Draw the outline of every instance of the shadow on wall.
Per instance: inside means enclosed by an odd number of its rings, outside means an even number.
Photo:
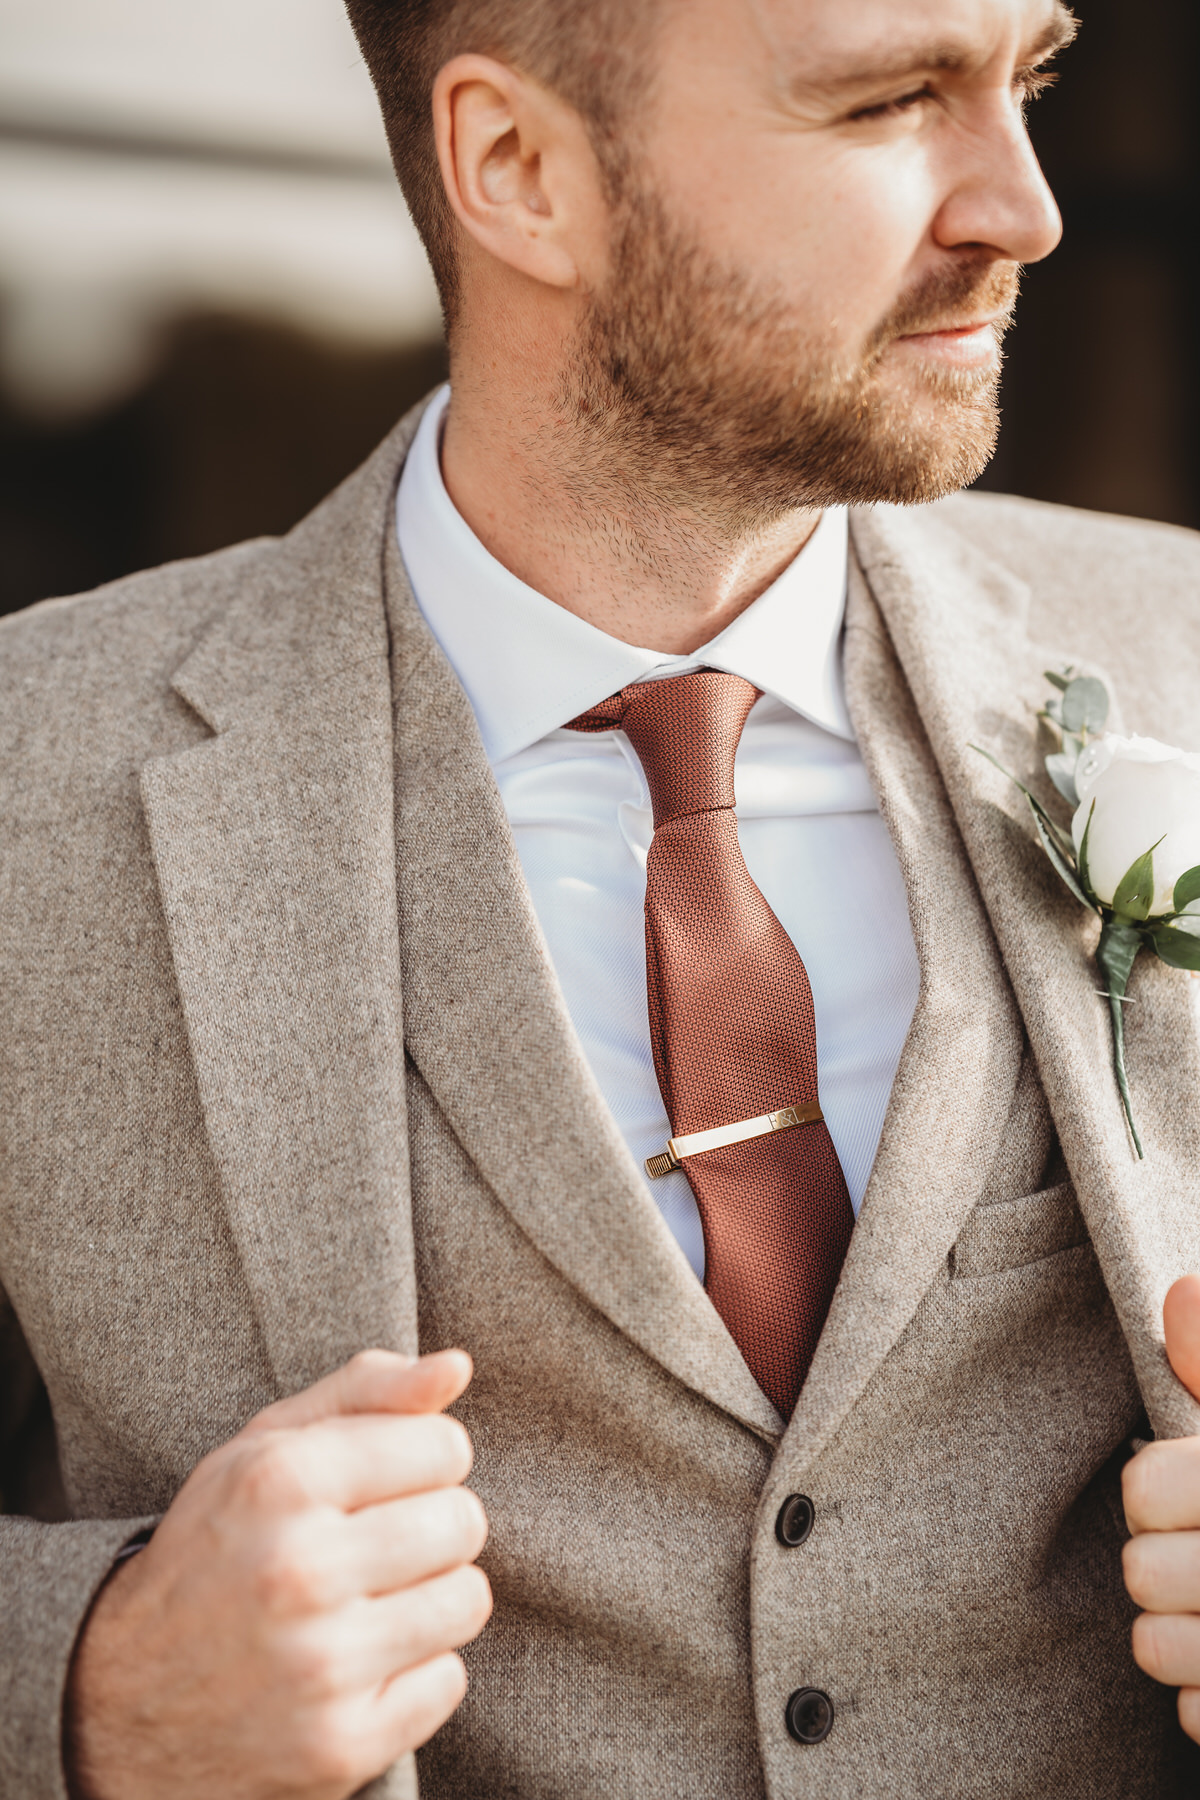
[[[356,350],[234,318],[193,319],[176,330],[156,371],[135,396],[86,424],[40,424],[14,411],[0,412],[0,611],[11,611],[47,595],[77,592],[141,567],[205,552],[252,536],[285,532],[362,460],[408,407],[445,377],[445,355],[441,344],[393,350]]]

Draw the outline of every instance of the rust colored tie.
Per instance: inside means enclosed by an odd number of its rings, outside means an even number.
[[[815,1020],[810,984],[799,954],[750,876],[740,850],[734,804],[734,758],[745,721],[760,691],[740,677],[711,670],[629,686],[571,722],[580,731],[624,730],[639,757],[653,801],[654,833],[648,855],[645,909],[648,1009],[655,1070],[681,1164],[695,1196],[704,1230],[707,1291],[762,1389],[786,1418],[794,1407],[825,1320],[853,1228],[853,1212],[837,1154],[819,1111]],[[681,1139],[737,1124],[758,1130],[734,1143],[691,1153]],[[791,1110],[816,1116],[789,1127]]]

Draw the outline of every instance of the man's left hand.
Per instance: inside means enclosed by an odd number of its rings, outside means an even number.
[[[1124,1507],[1132,1537],[1124,1549],[1124,1578],[1135,1604],[1145,1608],[1133,1626],[1133,1653],[1138,1666],[1158,1681],[1179,1687],[1179,1717],[1186,1734],[1200,1742],[1200,1436],[1150,1443],[1126,1465],[1123,1478]],[[1175,1373],[1195,1398],[1200,1399],[1200,1275],[1191,1274],[1176,1282],[1165,1297],[1164,1316],[1167,1354]]]

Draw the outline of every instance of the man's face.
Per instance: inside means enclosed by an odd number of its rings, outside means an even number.
[[[1059,218],[1027,141],[1022,113],[1046,55],[1070,36],[1070,19],[1053,0],[665,0],[654,84],[615,217],[610,271],[586,310],[567,396],[580,424],[623,447],[631,476],[736,518],[843,500],[928,500],[974,478],[994,447],[1001,334],[1015,298],[1019,265],[1045,256],[1059,239]]]

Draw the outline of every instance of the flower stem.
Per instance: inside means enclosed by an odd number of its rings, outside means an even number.
[[[1136,927],[1125,922],[1109,919],[1103,925],[1097,951],[1097,961],[1106,978],[1112,1027],[1114,1069],[1128,1125],[1139,1159],[1144,1157],[1143,1145],[1133,1120],[1124,1056],[1124,1005],[1129,976],[1142,943],[1141,935]]]

